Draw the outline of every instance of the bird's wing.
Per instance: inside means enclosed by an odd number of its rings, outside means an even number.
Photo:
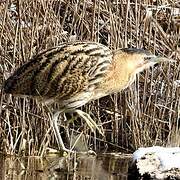
[[[63,98],[62,99],[73,96],[81,92],[91,89],[95,88],[102,80],[112,60],[112,53],[109,48],[101,44],[92,42],[77,42],[75,43],[63,44],[45,51],[39,54],[33,58],[28,62],[16,70],[13,75],[6,80],[4,85],[4,89],[6,93],[18,94],[19,95],[39,96],[47,98],[52,98],[58,96],[59,99]]]

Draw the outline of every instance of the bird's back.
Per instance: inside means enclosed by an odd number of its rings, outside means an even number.
[[[112,53],[109,48],[101,44],[92,42],[78,42],[74,43],[64,44],[44,51],[36,56],[16,70],[13,75],[6,80],[4,84],[4,89],[5,93],[8,93],[20,95],[25,95],[35,97],[39,97],[46,100],[50,99],[54,99],[58,101],[67,100],[74,97],[81,95],[97,88],[105,75],[112,60]]]

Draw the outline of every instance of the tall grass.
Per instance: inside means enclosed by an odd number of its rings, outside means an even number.
[[[132,151],[138,147],[143,146],[159,145],[180,146],[180,127],[179,123],[180,117],[180,58],[179,54],[180,50],[180,5],[178,0],[172,1],[167,0],[161,1],[156,1],[146,0],[142,1],[136,0],[67,0],[46,0],[42,1],[38,0],[8,0],[6,1],[0,1],[0,85],[18,67],[43,49],[58,45],[63,42],[76,41],[76,40],[83,41],[87,40],[99,42],[106,45],[113,50],[118,48],[133,47],[147,49],[155,54],[175,59],[177,63],[162,64],[155,67],[140,74],[133,85],[120,93],[109,96],[88,104],[83,109],[91,115],[98,124],[103,126],[105,133],[105,139],[98,134],[93,134],[84,123],[79,120],[70,125],[67,131],[71,138],[73,134],[80,134],[82,131],[86,142],[94,149],[98,151],[103,149]],[[56,146],[54,135],[50,127],[50,112],[37,102],[29,98],[21,98],[10,95],[5,95],[1,89],[0,114],[0,149],[5,153],[12,153],[33,155],[43,153],[44,148],[48,146]]]

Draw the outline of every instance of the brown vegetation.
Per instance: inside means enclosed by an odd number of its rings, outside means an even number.
[[[113,49],[125,47],[134,47],[147,49],[153,53],[176,60],[178,62],[171,64],[162,64],[155,67],[151,70],[147,70],[137,77],[137,81],[131,87],[120,93],[99,100],[88,104],[83,109],[90,114],[97,123],[103,126],[106,135],[104,139],[98,134],[94,135],[79,119],[69,126],[68,131],[69,135],[84,133],[86,142],[96,150],[100,150],[108,145],[109,149],[124,150],[130,151],[135,149],[140,146],[159,145],[180,145],[180,127],[179,123],[180,113],[180,59],[179,55],[180,33],[180,5],[177,0],[173,1],[167,0],[161,1],[143,0],[145,1],[133,0],[111,0],[113,1],[101,0],[90,1],[82,0],[78,1],[66,0],[47,0],[43,1],[37,0],[28,0],[22,1],[11,0],[7,1],[0,1],[0,84],[18,67],[34,55],[44,49],[66,42],[78,40],[87,40],[99,42]],[[1,89],[0,120],[0,149],[6,153],[21,153],[24,149],[26,154],[38,154],[42,153],[45,146],[51,146],[56,145],[53,133],[50,127],[50,112],[37,102],[28,98],[20,98],[9,95],[5,95]]]

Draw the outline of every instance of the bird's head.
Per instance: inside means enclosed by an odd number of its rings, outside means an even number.
[[[120,50],[123,52],[124,59],[127,66],[127,70],[130,74],[135,75],[143,70],[153,66],[154,65],[158,63],[167,61],[171,61],[173,60],[163,57],[154,55],[147,51],[140,49],[129,48],[125,48]]]
[[[129,48],[126,48],[122,49],[115,51],[114,58],[116,72],[117,78],[115,77],[117,80],[118,78],[120,79],[116,82],[124,82],[123,87],[124,88],[128,86],[135,80],[136,74],[158,63],[168,61],[174,61],[167,58],[162,57],[154,55],[147,51],[141,49]]]

